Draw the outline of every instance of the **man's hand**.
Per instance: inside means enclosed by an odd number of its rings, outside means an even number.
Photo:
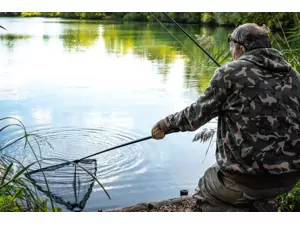
[[[152,129],[152,138],[157,140],[162,139],[165,137],[165,133],[170,130],[169,129],[168,127],[167,127],[164,119],[161,120],[155,124],[153,128]]]

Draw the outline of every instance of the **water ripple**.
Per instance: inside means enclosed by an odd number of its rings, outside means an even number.
[[[72,161],[100,151],[141,138],[135,131],[128,131],[124,128],[107,127],[102,129],[86,128],[72,128],[68,127],[56,128],[43,127],[38,129],[30,130],[29,133],[33,134],[37,134],[41,150],[40,154],[38,143],[33,138],[29,138],[32,147],[39,157],[41,153],[42,158],[55,158]],[[134,175],[144,173],[148,166],[145,157],[146,142],[134,144],[113,150],[93,157],[96,161],[96,176],[104,186],[109,186],[109,189],[120,188],[119,180],[133,180]],[[52,188],[61,188],[68,184],[71,184],[74,179],[74,166],[71,165],[55,169],[55,173],[47,171],[45,173],[49,182],[53,184]],[[13,147],[6,149],[6,153],[18,158],[25,164],[35,161],[32,151],[28,144],[24,149],[24,141],[18,141]],[[91,181],[90,177],[84,175],[86,172],[77,168],[77,175],[82,177],[80,181],[82,185],[90,183]],[[52,166],[65,162],[58,160],[45,160],[41,161],[42,167]],[[43,176],[35,176],[34,179],[38,182],[43,182]],[[39,168],[38,163],[31,168],[34,170]],[[87,168],[89,165],[79,164]],[[90,166],[89,170],[93,172],[93,168]]]

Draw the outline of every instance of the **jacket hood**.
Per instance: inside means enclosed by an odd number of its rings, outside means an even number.
[[[271,48],[263,48],[259,49],[255,49],[248,52],[247,52],[238,59],[240,60],[244,60],[249,61],[255,64],[263,69],[272,71],[277,72],[287,72],[291,69],[291,65],[287,62],[284,59],[282,55],[278,50]]]

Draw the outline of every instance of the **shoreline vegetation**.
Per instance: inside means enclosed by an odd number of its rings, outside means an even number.
[[[260,25],[264,24],[273,30],[280,30],[282,25],[283,28],[291,28],[300,23],[300,13],[292,12],[221,12],[170,12],[169,15],[178,22],[184,24],[193,24],[213,26],[223,26],[234,27],[244,23],[254,22]],[[0,17],[38,17],[55,18],[78,19],[100,20],[123,21],[131,21],[152,22],[156,21],[155,17],[158,18],[161,22],[170,23],[172,22],[162,13],[153,12],[155,13],[145,12],[0,12]]]

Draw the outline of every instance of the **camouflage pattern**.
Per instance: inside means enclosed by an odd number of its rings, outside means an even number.
[[[170,115],[164,120],[168,128],[183,131],[194,131],[215,117],[218,117],[217,143],[216,156],[218,164],[222,169],[243,174],[269,174],[276,175],[300,171],[300,82],[299,75],[283,58],[280,52],[271,48],[250,50],[237,60],[228,63],[217,69],[203,95],[197,101],[181,111]]]
[[[279,195],[290,191],[297,181],[295,178],[291,181],[287,183],[283,182],[284,185],[279,186],[273,182],[260,181],[256,181],[244,175],[239,178],[237,183],[236,178],[223,172],[218,165],[214,165],[207,170],[204,175],[199,181],[196,191],[193,195],[193,199],[197,199],[197,207],[198,211],[209,212],[238,212],[261,211],[276,211],[275,206],[269,203],[274,198]],[[256,187],[251,185],[244,185],[243,181],[252,182],[254,185],[256,182]],[[282,176],[282,181],[284,181]]]

